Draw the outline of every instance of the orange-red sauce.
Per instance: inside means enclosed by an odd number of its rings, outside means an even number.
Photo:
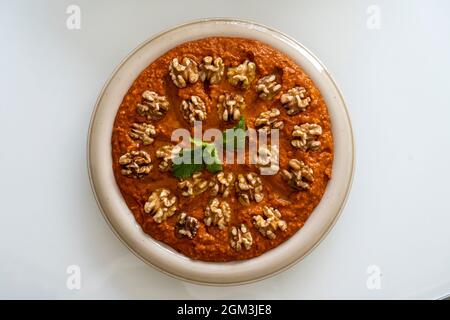
[[[333,143],[327,107],[319,91],[308,76],[289,57],[269,46],[257,41],[238,38],[220,38],[216,37],[185,43],[171,50],[151,63],[136,79],[125,96],[117,113],[112,134],[112,152],[114,173],[118,185],[127,204],[144,231],[155,239],[164,242],[190,258],[211,261],[227,261],[251,258],[260,255],[285,241],[301,228],[321,199],[331,175],[333,156]],[[171,134],[173,129],[182,127],[191,130],[190,126],[183,118],[179,109],[180,102],[195,94],[205,102],[208,114],[207,120],[203,121],[203,129],[216,128],[222,130],[234,126],[221,121],[216,106],[219,95],[226,93],[238,93],[244,96],[247,106],[243,113],[248,127],[254,127],[254,121],[260,112],[276,107],[282,112],[279,118],[286,123],[280,134],[280,167],[285,169],[290,158],[302,160],[314,170],[314,180],[309,190],[297,191],[290,188],[279,174],[272,176],[262,176],[265,196],[263,201],[259,203],[252,202],[250,206],[242,206],[233,193],[227,200],[233,210],[230,226],[243,222],[250,227],[253,239],[253,244],[250,250],[235,251],[229,244],[229,230],[220,230],[216,227],[206,227],[203,222],[204,209],[210,198],[209,191],[193,198],[183,197],[177,188],[178,179],[169,172],[163,173],[158,170],[158,160],[155,156],[156,149],[163,145],[171,143]],[[168,68],[170,61],[176,57],[180,60],[184,56],[188,56],[200,64],[203,57],[208,55],[222,58],[226,66],[235,66],[247,59],[257,64],[257,76],[247,91],[239,89],[227,83],[226,72],[219,85],[209,85],[199,81],[179,90],[170,79]],[[174,229],[177,219],[177,213],[161,224],[156,223],[150,215],[144,213],[143,207],[152,191],[161,187],[169,188],[178,198],[178,212],[184,211],[199,220],[200,226],[196,237],[192,240],[176,237]],[[139,115],[136,111],[136,105],[141,102],[141,95],[147,89],[166,96],[170,103],[170,109],[162,120],[153,123],[157,131],[156,141],[148,146],[141,145],[138,140],[131,139],[128,134],[130,125],[135,122],[146,122],[146,118]],[[252,226],[252,215],[261,214],[263,205],[275,206],[281,211],[283,220],[287,222],[288,228],[285,232],[278,231],[276,239],[270,240],[264,237]],[[135,179],[121,175],[118,158],[130,150],[143,150],[152,156],[153,168],[150,174],[142,179]],[[321,146],[320,151],[303,151],[293,148],[290,144],[293,127],[307,122],[321,124],[323,132],[320,138]],[[280,95],[296,85],[305,87],[312,100],[307,110],[294,116],[287,115],[279,100]],[[255,87],[258,78],[275,72],[283,89],[272,101],[264,101],[258,98]],[[224,170],[236,173],[259,172],[255,165],[224,164]],[[203,176],[211,177],[211,173],[204,171]]]

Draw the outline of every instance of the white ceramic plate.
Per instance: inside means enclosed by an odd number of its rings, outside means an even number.
[[[129,249],[144,261],[163,272],[188,281],[207,284],[232,284],[245,283],[262,279],[282,271],[300,260],[316,246],[331,228],[342,210],[351,185],[354,162],[354,146],[351,125],[342,95],[330,75],[321,62],[302,45],[280,32],[256,23],[231,19],[206,19],[185,24],[166,31],[146,41],[131,53],[114,72],[100,94],[92,116],[88,139],[88,168],[92,187],[101,211],[113,230]],[[291,57],[312,79],[321,92],[327,104],[331,120],[335,151],[332,175],[323,198],[309,218],[303,228],[282,244],[258,257],[243,261],[222,263],[194,261],[178,253],[171,248],[155,240],[143,232],[122,197],[114,178],[112,167],[111,148],[111,134],[116,113],[126,92],[137,77],[150,63],[169,50],[183,42],[212,36],[229,36],[256,39],[270,45]]]

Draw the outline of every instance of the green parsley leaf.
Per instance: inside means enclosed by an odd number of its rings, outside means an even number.
[[[228,129],[226,129],[223,133],[223,144],[225,147],[228,143],[232,143],[233,148],[237,149],[242,148],[245,146],[245,142],[246,136],[245,131],[246,129],[245,118],[242,116],[236,126],[232,128]],[[230,141],[233,139],[233,142]]]
[[[173,164],[172,167],[172,172],[175,177],[182,179],[188,178],[190,177],[196,172],[203,170],[204,166],[203,164]]]
[[[193,149],[183,149],[173,160],[172,168],[172,172],[175,177],[183,179],[187,178],[191,176],[196,172],[203,170],[204,166],[203,162],[199,163],[195,163],[194,158],[196,153],[202,151],[202,148],[195,148]]]
[[[172,172],[175,177],[182,179],[190,177],[196,172],[200,171],[206,168],[209,172],[214,173],[218,172],[222,170],[222,165],[215,143],[205,142],[196,138],[190,138],[191,141],[195,148],[190,149],[184,149],[174,158],[172,166]],[[233,148],[241,148],[245,146],[245,141],[246,137],[245,133],[246,127],[245,122],[245,118],[241,116],[241,118],[234,128],[228,129],[222,133],[223,141],[223,145],[226,146],[228,140],[233,142]],[[201,155],[201,163],[195,163],[195,154],[199,159]]]
[[[206,145],[207,143],[202,141],[202,140],[199,139],[194,137],[193,139],[191,136],[190,140],[194,145],[198,147],[202,147]]]
[[[215,145],[213,144],[208,144],[205,148],[204,150],[203,157],[206,168],[209,172],[214,173],[215,173],[222,170],[222,164],[220,159]]]
[[[238,129],[246,130],[245,118],[242,116],[239,121],[237,125],[235,126],[235,130]]]

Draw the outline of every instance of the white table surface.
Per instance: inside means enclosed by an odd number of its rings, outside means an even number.
[[[1,0],[0,5],[0,135],[1,139],[0,162],[2,173],[0,180],[0,298],[288,298],[420,298],[433,299],[450,293],[450,169],[450,80],[450,38],[449,1],[266,1],[193,1],[187,6],[168,1],[12,1]],[[230,287],[209,287],[185,283],[156,271],[135,257],[113,234],[100,214],[89,185],[86,166],[86,137],[91,113],[98,94],[114,68],[135,47],[147,38],[165,29],[189,20],[214,16],[225,16],[255,20],[281,30],[301,42],[319,57],[331,71],[344,94],[350,111],[356,139],[357,159],[354,183],[346,208],[332,231],[313,253],[297,265],[275,277],[249,285]],[[81,8],[81,30],[68,30],[66,8],[73,3]],[[69,265],[79,265],[81,273],[81,289],[69,290],[66,284]],[[374,265],[381,269],[380,288],[367,287],[368,267]],[[380,29],[367,28],[367,21],[374,12],[372,5],[380,12]]]

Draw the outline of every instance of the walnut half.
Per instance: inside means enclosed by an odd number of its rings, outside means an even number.
[[[158,95],[156,92],[150,91],[143,91],[142,97],[143,97],[142,103],[137,104],[137,111],[141,116],[146,116],[148,120],[156,121],[161,119],[166,114],[169,109],[169,103],[166,97]]]
[[[156,157],[161,160],[158,167],[161,172],[166,172],[170,170],[172,166],[172,160],[175,156],[175,155],[179,153],[180,149],[179,147],[175,146],[168,144],[170,145],[164,145],[157,149],[156,152]]]
[[[276,77],[273,73],[272,75],[265,76],[258,80],[258,82],[256,86],[256,90],[259,94],[259,97],[264,100],[270,100],[281,90],[281,86],[280,84],[276,82]]]
[[[304,151],[311,150],[315,151],[320,149],[321,143],[317,138],[322,134],[322,130],[321,126],[317,124],[312,124],[306,123],[299,126],[294,126],[294,131],[293,129],[292,136],[291,145],[296,148],[302,149]]]
[[[234,86],[240,87],[242,89],[247,89],[255,78],[256,76],[256,64],[247,60],[241,64],[235,67],[230,67],[227,72],[228,82]]]
[[[198,195],[204,192],[208,189],[208,181],[202,178],[202,173],[200,172],[195,172],[191,178],[183,180],[178,183],[178,187],[181,191],[181,194],[186,197],[193,197]]]
[[[249,205],[250,201],[261,202],[264,197],[262,181],[258,174],[252,172],[245,175],[239,174],[236,183],[235,181],[236,194],[237,192],[239,202],[243,205]]]
[[[281,96],[280,100],[283,105],[287,110],[287,114],[292,116],[297,114],[306,110],[307,106],[311,103],[311,98],[307,95],[306,88],[297,86],[291,89],[286,93]]]
[[[199,77],[199,71],[198,73],[197,63],[193,60],[187,57],[183,57],[181,64],[176,57],[171,62],[169,66],[169,70],[170,76],[173,82],[178,88],[182,88],[186,87],[188,83],[192,84],[198,81]]]
[[[239,251],[243,248],[244,248],[248,251],[251,247],[253,242],[252,236],[249,229],[248,228],[245,224],[241,224],[238,226],[233,226],[230,230],[230,243],[231,247],[237,251]]]
[[[231,208],[226,201],[222,201],[217,198],[213,198],[208,204],[205,210],[205,216],[204,221],[207,226],[212,226],[210,225],[218,226],[219,229],[225,229],[230,220],[231,214]]]
[[[189,122],[190,125],[193,126],[195,121],[201,121],[205,120],[207,116],[205,104],[200,97],[194,95],[188,100],[183,100],[180,106],[181,111],[184,119]]]
[[[131,138],[137,140],[141,140],[144,146],[152,144],[154,142],[154,138],[156,134],[156,130],[154,126],[152,124],[142,123],[133,123],[130,130],[129,135]]]
[[[218,108],[219,114],[223,121],[236,121],[240,119],[242,112],[246,106],[243,96],[238,94],[234,95],[226,94],[220,96],[218,100]]]
[[[177,197],[171,195],[171,190],[164,188],[159,188],[152,192],[144,206],[144,211],[145,213],[153,215],[153,220],[158,223],[165,221],[169,217],[170,217],[175,213],[176,209]]]
[[[285,231],[287,228],[287,223],[281,219],[281,212],[277,209],[272,207],[264,206],[263,209],[263,215],[257,215],[253,217],[253,221],[255,226],[259,231],[262,235],[269,239],[275,239],[277,230]]]
[[[271,129],[278,129],[280,130],[284,128],[284,123],[282,120],[278,120],[278,115],[279,117],[280,113],[279,109],[275,108],[272,109],[267,111],[261,112],[257,118],[255,120],[255,126],[258,131],[268,132],[266,133],[269,134]]]
[[[150,155],[143,151],[132,151],[122,155],[119,159],[119,163],[122,167],[121,171],[122,175],[128,176],[134,178],[142,178],[150,173],[152,168],[151,159]]]
[[[198,228],[199,228],[199,223],[197,219],[193,217],[188,215],[184,212],[182,212],[179,216],[177,222],[175,226],[175,232],[177,237],[186,237],[190,239],[192,239],[196,236]]]
[[[224,69],[225,69],[223,61],[220,57],[214,59],[210,56],[203,57],[203,62],[200,66],[200,71],[199,76],[202,81],[209,81],[210,84],[218,84],[221,80],[224,73]]]
[[[288,184],[290,186],[295,189],[301,190],[310,188],[310,182],[314,182],[313,170],[302,161],[295,159],[291,159],[289,162],[289,170],[284,169],[281,173],[283,178]]]
[[[226,173],[222,171],[218,173],[217,173],[209,183],[210,191],[210,195],[215,196],[222,195],[224,198],[229,196],[232,190],[235,177],[233,173],[231,172]]]

